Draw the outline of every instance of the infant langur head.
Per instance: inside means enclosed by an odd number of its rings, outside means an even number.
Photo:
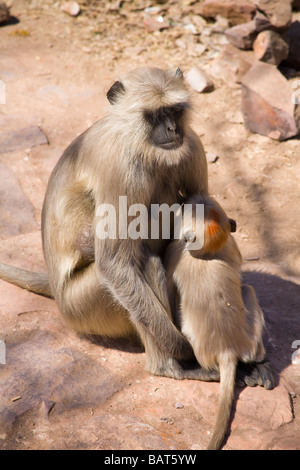
[[[212,197],[205,195],[197,195],[187,200],[183,208],[183,216],[181,237],[185,244],[185,248],[190,251],[191,255],[196,256],[213,255],[224,247],[230,233],[236,231],[236,225],[234,220],[228,218],[225,212],[222,208]]]

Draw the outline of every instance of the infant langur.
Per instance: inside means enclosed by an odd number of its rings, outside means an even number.
[[[173,305],[178,325],[191,344],[198,362],[205,370],[220,369],[220,392],[219,407],[215,430],[208,447],[211,450],[219,449],[225,437],[229,422],[233,399],[237,361],[247,362],[263,361],[265,354],[262,338],[264,324],[263,313],[258,304],[255,293],[252,287],[241,284],[239,272],[241,261],[241,255],[235,242],[230,234],[231,221],[217,202],[209,196],[195,196],[187,201],[184,207],[193,207],[193,217],[185,218],[182,225],[182,237],[169,245],[166,255],[166,263],[169,297],[177,300],[177,305]],[[195,217],[196,204],[203,204],[204,217]]]

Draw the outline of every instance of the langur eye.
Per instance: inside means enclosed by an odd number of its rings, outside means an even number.
[[[195,241],[196,239],[196,234],[192,231],[191,230],[187,231],[184,235],[184,241],[187,243],[191,243]]]
[[[182,114],[182,113],[184,110],[184,108],[180,106],[176,106],[173,108],[173,112],[177,114]]]

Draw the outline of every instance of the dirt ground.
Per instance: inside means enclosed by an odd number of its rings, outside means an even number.
[[[10,13],[18,19],[0,28],[0,78],[6,83],[6,104],[0,105],[0,135],[39,125],[48,138],[49,144],[24,147],[0,154],[1,194],[6,190],[5,203],[0,204],[2,220],[14,213],[14,221],[0,226],[0,261],[35,270],[44,270],[40,236],[41,209],[49,175],[65,147],[78,135],[106,113],[109,105],[105,93],[116,78],[137,66],[180,67],[186,72],[195,64],[207,70],[225,43],[222,33],[201,54],[194,51],[194,36],[185,26],[191,19],[178,2],[169,5],[168,15],[174,20],[174,27],[162,31],[148,32],[144,23],[144,8],[152,2],[137,2],[142,9],[130,10],[130,2],[125,2],[123,15],[119,15],[119,2],[81,2],[82,12],[76,19],[60,11],[61,2],[14,0]],[[207,444],[216,418],[219,384],[175,380],[151,376],[144,369],[144,352],[121,343],[106,343],[81,337],[66,327],[54,302],[0,281],[0,339],[6,343],[6,364],[0,365],[0,450],[40,449],[171,450],[202,450]],[[218,154],[217,162],[209,163],[209,190],[237,222],[238,229],[235,236],[244,259],[243,271],[245,280],[254,286],[266,317],[266,348],[277,377],[277,386],[272,392],[256,387],[237,388],[231,430],[223,449],[300,450],[300,362],[291,363],[300,342],[300,256],[299,245],[300,219],[299,215],[300,177],[299,138],[279,142],[251,132],[244,127],[241,115],[241,88],[239,83],[214,78],[215,88],[212,93],[194,94],[195,109],[193,127],[201,137],[207,152]],[[17,192],[21,204],[14,205]]]

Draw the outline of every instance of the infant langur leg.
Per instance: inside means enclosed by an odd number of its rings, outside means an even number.
[[[254,288],[249,285],[242,285],[242,296],[247,312],[249,324],[253,325],[253,330],[254,328],[256,338],[260,338],[258,345],[255,363],[255,368],[251,363],[239,362],[237,369],[237,384],[242,386],[245,384],[249,386],[254,386],[258,385],[262,386],[268,390],[270,390],[274,388],[276,384],[275,378],[269,362],[265,358],[265,350],[262,338],[264,326],[264,314],[258,302]]]
[[[208,371],[199,366],[196,367],[190,366],[186,362],[186,367],[184,367],[173,357],[161,350],[155,338],[149,334],[144,326],[136,323],[135,327],[140,335],[146,352],[146,369],[154,375],[164,376],[177,379],[191,379],[205,381],[219,381],[220,374],[217,370]],[[172,321],[172,316],[167,292],[166,277],[164,268],[159,257],[154,254],[150,254],[147,258],[147,262],[143,267],[146,281],[150,284],[154,292],[158,299],[162,299],[163,305]],[[185,358],[187,362],[194,359],[194,355],[191,347],[189,355]],[[160,326],[164,329],[164,324]]]

